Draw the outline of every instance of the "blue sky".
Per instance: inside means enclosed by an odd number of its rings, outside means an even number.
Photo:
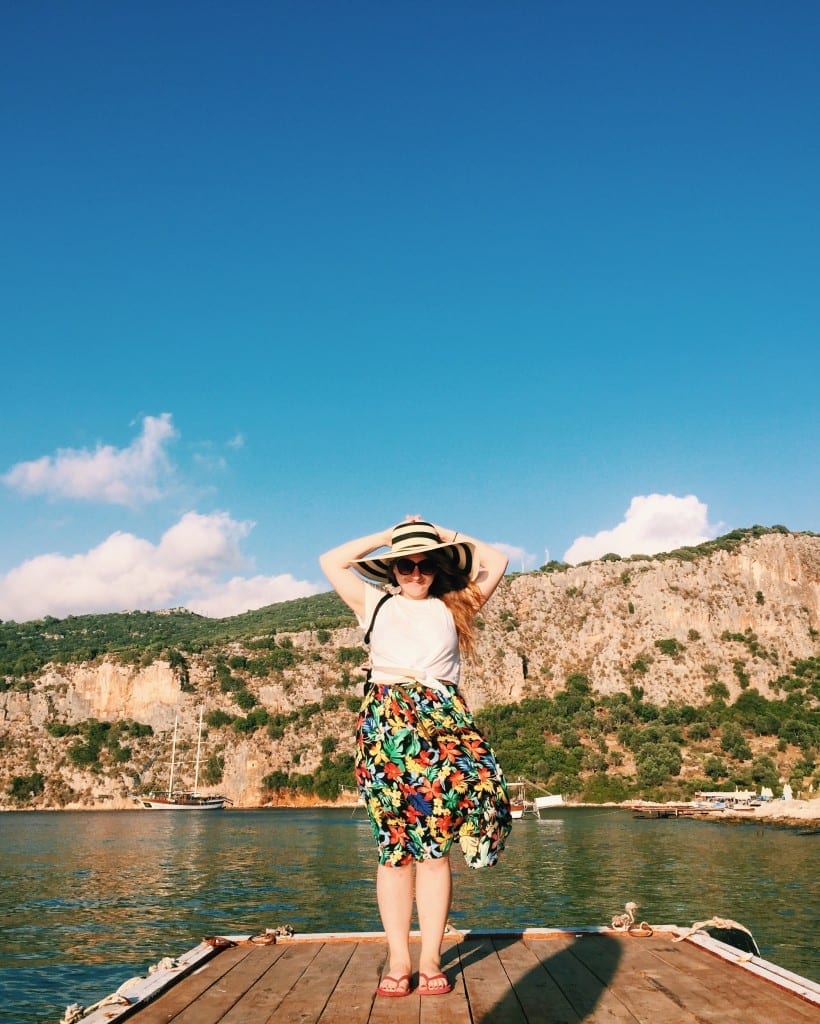
[[[610,551],[649,553],[757,523],[818,531],[818,325],[820,321],[820,6],[813,2],[624,3],[104,2],[7,4],[0,16],[0,125],[4,149],[0,220],[4,386],[0,438],[0,619],[184,605],[208,614],[226,614],[326,588],[316,562],[321,550],[417,513],[510,549],[512,569],[537,567],[549,557],[578,561]]]

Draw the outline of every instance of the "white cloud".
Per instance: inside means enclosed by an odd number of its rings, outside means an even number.
[[[708,507],[693,495],[682,497],[671,495],[651,494],[633,497],[623,521],[610,530],[601,531],[592,537],[582,536],[576,539],[564,555],[564,560],[571,564],[592,560],[608,553],[615,553],[624,556],[635,554],[654,554],[685,546],[697,545],[717,536],[720,527],[708,523]]]
[[[251,521],[235,521],[226,513],[219,512],[208,515],[189,512],[163,534],[157,549],[158,561],[170,567],[177,567],[185,573],[195,566],[198,573],[210,577],[213,573],[240,566],[243,561],[239,546],[240,541],[249,535],[255,524]]]
[[[326,590],[326,586],[312,584],[297,580],[288,573],[276,576],[235,577],[223,584],[217,584],[203,590],[200,596],[188,601],[186,605],[190,610],[211,617],[224,617],[298,597],[310,596]]]
[[[169,468],[164,446],[177,435],[169,412],[156,417],[146,416],[142,422],[142,432],[128,448],[117,449],[109,445],[100,445],[93,451],[86,449],[61,449],[54,455],[15,465],[1,479],[6,485],[24,494],[98,501],[129,506],[156,499],[161,496],[160,481]]]
[[[503,542],[493,542],[493,546],[504,553],[509,560],[509,569],[512,571],[518,571],[523,572],[536,567],[537,557],[536,555],[526,552],[523,548],[507,544]]]
[[[236,520],[224,513],[204,515],[190,511],[164,533],[158,545],[125,532],[116,532],[90,551],[72,556],[53,554],[36,556],[0,577],[0,618],[24,621],[39,617],[139,609],[156,609],[182,605],[207,615],[230,615],[269,603],[318,593],[324,588],[286,575],[274,576],[234,577],[223,583],[220,577],[245,567],[239,544],[255,524]]]

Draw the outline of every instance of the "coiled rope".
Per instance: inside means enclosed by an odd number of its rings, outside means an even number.
[[[635,937],[650,937],[653,933],[653,928],[646,922],[642,920],[639,924],[635,924],[635,911],[639,905],[633,901],[625,903],[625,912],[612,917],[611,922],[611,926],[614,930],[624,932]]]

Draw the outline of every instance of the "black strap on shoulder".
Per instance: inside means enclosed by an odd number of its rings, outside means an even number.
[[[393,596],[391,593],[386,593],[380,598],[373,611],[370,622],[363,638],[363,642],[366,646],[369,645],[371,633],[378,613],[385,602]],[[372,668],[367,668],[364,686],[364,694],[367,695],[372,689],[371,677],[372,673]]]
[[[365,645],[369,645],[371,633],[378,613],[384,603],[394,595],[386,593],[379,600],[375,607],[368,627],[363,638],[363,642]]]

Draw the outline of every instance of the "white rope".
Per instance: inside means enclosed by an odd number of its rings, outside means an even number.
[[[119,1005],[128,1006],[132,1002],[128,997],[122,994],[121,989],[135,981],[141,981],[141,978],[132,979],[114,993],[107,996],[87,1008],[77,1004],[72,1004],[66,1007],[64,1015],[59,1024],[74,1024],[102,1007],[110,1005]]]
[[[143,976],[134,976],[121,984],[116,990],[116,995],[122,995],[130,988],[132,988],[144,981]]]
[[[634,913],[638,906],[636,902],[630,901],[625,904],[625,913],[613,916],[611,920],[611,925],[613,929],[627,931],[634,923],[635,918]]]
[[[611,925],[614,930],[625,932],[633,936],[648,937],[653,934],[653,929],[647,922],[643,921],[636,925],[635,922],[635,911],[639,905],[633,901],[625,903],[625,913],[616,915],[611,920]]]
[[[730,930],[735,929],[746,933],[750,938],[755,951],[759,955],[757,944],[751,931],[743,925],[731,919],[726,919],[718,917],[713,917],[707,920],[696,922],[689,928],[683,930],[682,934],[673,937],[672,942],[678,942],[683,940],[696,932],[704,930],[710,927],[726,930]]]
[[[66,1007],[64,1015],[59,1024],[74,1024],[98,1009],[108,1005],[131,1005],[131,999],[124,993],[146,980],[141,976],[135,976],[122,983],[115,992],[105,997],[96,1003],[88,1007],[84,1007],[79,1004],[72,1004]],[[160,971],[171,971],[178,970],[184,965],[172,957],[165,957],[156,964],[150,967],[148,972],[149,976]]]
[[[156,964],[149,968],[149,975],[161,971],[171,971],[180,969],[181,965],[178,960],[170,957],[165,957]]]
[[[126,996],[123,995],[117,991],[105,997],[96,1003],[92,1009],[96,1009],[108,1005],[130,1005],[130,999]]]

